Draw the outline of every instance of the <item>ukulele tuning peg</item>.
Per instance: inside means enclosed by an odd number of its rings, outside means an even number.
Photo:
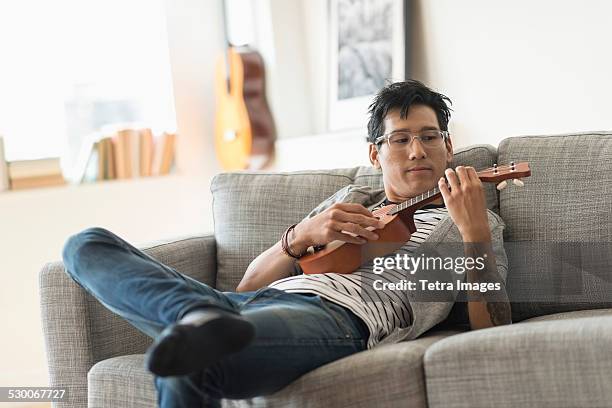
[[[504,180],[498,184],[496,188],[497,188],[498,191],[500,191],[507,187],[507,182]]]
[[[514,186],[515,185],[519,187],[523,187],[524,186],[524,182],[522,180],[518,179],[513,179]]]

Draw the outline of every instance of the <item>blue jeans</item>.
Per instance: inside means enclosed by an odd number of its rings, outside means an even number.
[[[159,407],[220,407],[221,398],[240,399],[271,394],[281,389],[302,375],[322,365],[366,349],[369,332],[364,322],[349,310],[314,294],[290,293],[267,287],[248,292],[222,292],[182,274],[154,259],[106,229],[93,227],[72,236],[65,243],[62,254],[67,272],[72,279],[108,309],[124,318],[139,330],[154,338],[167,326],[177,321],[187,312],[196,308],[215,307],[241,315],[255,325],[256,333],[254,340],[241,351],[226,356],[205,369],[185,376],[154,377]]]

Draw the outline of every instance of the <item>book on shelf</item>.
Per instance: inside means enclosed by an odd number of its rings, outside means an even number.
[[[144,128],[146,129],[141,129],[139,133],[140,137],[140,176],[152,176],[152,165],[154,149],[154,140],[152,132],[150,128]]]
[[[107,148],[106,144],[103,139],[96,142],[96,146],[98,155],[97,166],[97,170],[95,180],[96,181],[104,180],[106,175],[106,162],[108,153],[107,152]]]
[[[148,127],[143,129],[121,129],[110,135],[100,136],[100,134],[92,135],[85,140],[77,158],[74,170],[71,174],[71,181],[77,183],[105,180],[136,178],[168,174],[172,168],[174,161],[176,134],[166,132],[156,137]]]
[[[114,134],[112,138],[116,154],[115,158],[117,174],[117,179],[126,179],[132,177],[132,166],[131,162],[132,154],[131,152],[133,143],[132,142],[133,135],[135,131],[132,129],[121,129]]]
[[[167,142],[164,146],[164,152],[162,162],[159,170],[159,174],[169,174],[171,169],[174,162],[176,146],[176,133],[164,133],[167,137]]]
[[[56,157],[45,158],[30,160],[21,160],[8,162],[8,168],[9,178],[12,180],[16,179],[62,174],[60,162],[60,158]]]
[[[37,176],[20,178],[11,180],[11,189],[16,190],[45,187],[56,186],[67,184],[62,174],[54,174],[56,175]]]
[[[0,136],[0,192],[4,191],[9,190],[10,186],[9,176],[5,153],[4,148],[4,141],[2,136]]]
[[[169,173],[173,163],[175,154],[176,134],[165,132],[157,138],[155,145],[155,150],[153,162],[153,175],[164,175]]]
[[[129,138],[130,146],[128,158],[130,169],[131,177],[136,178],[140,177],[140,132],[136,129],[129,129]]]
[[[116,178],[115,157],[115,151],[113,143],[111,137],[107,137],[101,140],[105,145],[105,151],[106,155],[104,163],[104,173],[103,180],[111,180]]]
[[[29,188],[53,186],[62,185],[66,183],[60,164],[60,158],[41,158],[43,159],[25,160],[21,160],[8,162],[8,172],[10,187],[11,190],[17,190]]]

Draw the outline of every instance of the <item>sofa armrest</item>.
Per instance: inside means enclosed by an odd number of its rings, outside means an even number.
[[[50,386],[66,387],[68,402],[56,404],[60,407],[87,407],[87,373],[94,364],[100,361],[117,356],[144,353],[153,340],[135,328],[124,319],[108,310],[72,280],[66,273],[62,261],[46,263],[39,274],[39,284],[42,322],[50,380]],[[216,279],[216,245],[214,235],[204,235],[136,246],[154,258],[177,271],[214,287]]]

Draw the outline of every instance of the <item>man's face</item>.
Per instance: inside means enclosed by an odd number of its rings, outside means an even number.
[[[446,142],[434,147],[425,147],[418,139],[414,139],[403,149],[396,151],[390,151],[389,146],[385,140],[380,146],[378,150],[370,144],[370,161],[377,168],[382,170],[385,191],[388,199],[394,202],[400,202],[405,201],[437,186],[437,181],[444,175],[444,171],[452,158],[452,145],[449,137]],[[432,129],[441,130],[434,110],[427,105],[411,105],[407,117],[402,120],[399,110],[391,110],[384,119],[385,135],[389,134],[394,131],[401,130],[409,131],[412,135],[418,135],[421,130]]]

